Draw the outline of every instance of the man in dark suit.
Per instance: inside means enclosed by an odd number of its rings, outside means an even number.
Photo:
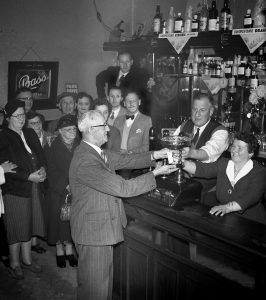
[[[123,90],[132,89],[136,90],[141,96],[142,100],[142,105],[140,109],[143,113],[149,114],[150,110],[150,100],[151,96],[148,90],[149,75],[145,69],[136,67],[133,63],[132,55],[128,52],[121,52],[118,56],[118,66],[112,66],[101,72],[96,76],[96,85],[98,97],[106,97],[107,95],[106,91],[112,86],[120,86]]]
[[[114,172],[119,168],[138,168],[153,165],[152,160],[167,157],[167,149],[139,154],[126,155],[106,150],[103,154],[100,147],[107,142],[108,127],[101,113],[97,111],[88,111],[78,122],[79,129],[82,133],[83,139],[75,151],[71,164],[69,174],[70,187],[72,195],[72,202],[70,219],[72,236],[78,252],[78,281],[77,296],[78,300],[85,299],[112,300],[113,272],[113,245],[123,241],[123,229],[126,225],[126,217],[123,205],[120,197],[133,197],[152,190],[156,187],[155,176],[174,172],[176,169],[175,165],[168,165],[157,167],[152,171],[130,180],[125,180]]]

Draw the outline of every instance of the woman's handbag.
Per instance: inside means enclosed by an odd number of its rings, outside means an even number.
[[[69,221],[70,219],[70,211],[72,196],[71,198],[71,193],[68,193],[65,198],[65,203],[61,206],[60,211],[60,220],[63,221]]]

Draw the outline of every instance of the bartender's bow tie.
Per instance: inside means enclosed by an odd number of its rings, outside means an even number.
[[[134,119],[134,115],[126,115],[126,119],[132,119],[133,120]]]

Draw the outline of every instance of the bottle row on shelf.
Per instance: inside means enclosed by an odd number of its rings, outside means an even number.
[[[153,19],[153,31],[154,35],[170,33],[193,32],[220,31],[225,31],[233,29],[233,16],[229,7],[229,0],[224,0],[224,4],[219,15],[219,13],[216,7],[216,1],[212,1],[211,6],[208,6],[208,0],[203,0],[202,4],[198,5],[197,10],[193,10],[192,6],[188,6],[188,9],[184,18],[180,12],[174,12],[174,7],[170,7],[168,18],[165,21],[160,11],[160,5],[156,5],[156,11],[155,15]],[[252,28],[254,23],[252,18],[251,9],[247,9],[247,11],[243,19],[243,28]],[[260,24],[255,24],[256,26],[260,26]]]
[[[260,70],[265,71],[266,69],[266,63],[265,59],[264,48],[260,47],[258,56],[245,56],[235,55],[225,60],[219,57],[206,57],[203,51],[201,54],[195,53],[193,48],[190,49],[190,52],[187,58],[182,60],[181,57],[169,56],[171,57],[163,56],[156,59],[156,73],[158,77],[168,74],[207,76],[218,78],[227,78],[229,87],[233,87],[237,85],[243,85],[242,81],[253,89],[256,89],[259,83],[259,79],[257,74]]]

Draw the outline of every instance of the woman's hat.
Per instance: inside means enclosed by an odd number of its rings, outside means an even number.
[[[4,110],[5,118],[9,118],[19,107],[23,107],[23,108],[25,107],[25,103],[23,101],[15,100],[13,101],[9,101],[5,106]]]
[[[64,116],[59,119],[57,126],[57,130],[65,127],[72,126],[77,126],[77,120],[75,116],[70,114],[68,114]]]

